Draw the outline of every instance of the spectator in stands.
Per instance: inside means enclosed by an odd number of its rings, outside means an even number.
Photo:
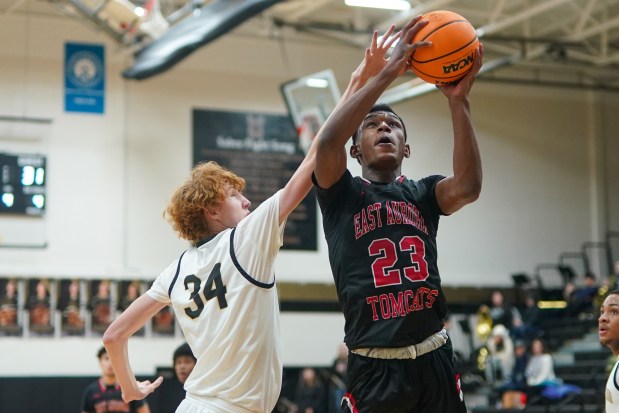
[[[502,400],[502,409],[524,408],[523,398],[527,385],[526,370],[530,356],[528,351],[526,342],[522,340],[518,340],[514,344],[515,361],[511,373],[509,380],[505,383],[497,388],[497,391]]]
[[[527,365],[526,372],[527,388],[526,392],[529,400],[533,396],[539,395],[546,387],[560,384],[555,375],[554,370],[554,363],[551,355],[546,352],[545,345],[541,339],[534,339],[531,344],[531,356]]]
[[[117,382],[116,375],[114,371],[105,347],[101,347],[97,354],[102,374],[101,378],[89,385],[84,391],[81,403],[81,413],[106,413],[123,412],[150,413],[149,405],[143,400],[138,400],[127,403],[123,401],[120,385]]]
[[[492,326],[503,325],[511,333],[512,329],[521,325],[522,323],[521,316],[518,310],[514,307],[505,302],[504,296],[502,292],[498,290],[492,291],[490,310],[490,315],[492,319]]]
[[[583,286],[579,287],[576,287],[573,282],[569,282],[564,289],[564,296],[567,302],[566,315],[568,316],[575,317],[583,313],[587,313],[591,314],[593,311],[593,302],[600,287],[597,283],[595,275],[589,271],[584,274]]]
[[[173,360],[174,378],[169,380],[164,380],[158,390],[152,394],[150,399],[153,406],[157,405],[156,413],[174,413],[181,402],[185,397],[186,393],[184,389],[184,384],[191,373],[197,361],[190,347],[187,343],[183,343],[182,345],[176,348],[173,354]]]
[[[346,379],[348,356],[348,349],[345,343],[339,343],[337,356],[333,363],[332,367],[330,380],[331,382],[332,391],[330,391],[330,398],[334,404],[334,411],[338,413],[341,409],[341,400],[345,393],[347,380]]]
[[[523,311],[520,325],[513,327],[512,336],[517,340],[523,340],[528,341],[540,337],[543,333],[542,329],[538,326],[541,316],[537,298],[531,293],[525,297],[525,307]]]
[[[296,393],[295,402],[298,413],[326,413],[326,402],[324,386],[316,375],[316,371],[312,368],[303,368]]]
[[[513,368],[515,359],[513,342],[506,327],[502,324],[494,325],[491,335],[488,340],[487,345],[489,355],[486,360],[485,373],[487,382],[497,386],[509,380],[510,374]]]

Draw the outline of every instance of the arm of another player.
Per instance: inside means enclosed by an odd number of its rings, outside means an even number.
[[[451,114],[454,137],[453,160],[453,175],[441,180],[436,187],[436,193],[437,201],[443,213],[452,214],[466,205],[475,201],[480,195],[482,183],[482,168],[479,150],[470,112],[469,93],[482,64],[483,56],[483,45],[480,44],[475,56],[474,65],[467,75],[457,83],[452,85],[436,86],[447,96]]]
[[[385,56],[394,41],[399,37],[400,33],[391,36],[395,29],[393,24],[383,36],[380,42],[378,42],[378,32],[374,31],[370,47],[366,49],[364,60],[360,64],[351,75],[350,81],[345,91],[336,105],[336,109],[348,100],[353,94],[364,86],[370,78],[379,73],[387,63]],[[305,158],[280,195],[280,204],[279,223],[281,224],[308,193],[312,186],[311,175],[314,168],[316,153],[316,144],[322,132],[322,127],[314,139],[310,148]],[[328,162],[336,162],[346,166],[346,154],[343,146],[340,151]]]
[[[110,324],[103,337],[104,344],[122,390],[122,397],[125,402],[143,399],[160,385],[164,378],[160,377],[152,383],[148,381],[138,382],[130,366],[128,355],[128,339],[147,323],[146,322],[167,305],[154,299],[145,294],[138,298],[117,318]]]
[[[398,76],[406,72],[409,58],[414,49],[429,45],[429,42],[420,42],[411,44],[411,40],[415,33],[427,24],[427,20],[422,20],[420,15],[405,25],[399,35],[400,40],[394,49],[388,61],[384,62],[384,52],[389,49],[381,50],[383,54],[380,58],[378,66],[374,77],[361,87],[349,98],[335,109],[323,126],[322,132],[316,138],[318,145],[314,172],[318,185],[323,188],[329,188],[341,177],[346,169],[346,162],[345,145],[379,97]],[[364,60],[360,67],[366,65]],[[366,51],[366,60],[369,55]]]

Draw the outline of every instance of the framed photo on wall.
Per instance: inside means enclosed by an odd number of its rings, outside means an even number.
[[[111,282],[108,280],[93,280],[90,282],[88,308],[90,311],[91,329],[93,333],[99,334],[103,334],[113,320],[112,303],[112,293]]]
[[[61,331],[63,336],[83,336],[85,333],[85,306],[83,294],[83,281],[76,279],[64,279],[60,281],[58,291],[57,308],[61,315]]]
[[[54,331],[54,319],[52,311],[51,298],[51,289],[54,281],[43,278],[28,279],[27,290],[27,294],[28,298],[26,306],[28,311],[29,327],[30,334],[46,336],[53,335]]]
[[[20,300],[19,291],[19,280],[12,278],[0,278],[0,336],[21,336],[22,332],[21,317],[19,317]]]
[[[264,113],[193,109],[193,165],[206,161],[214,161],[245,179],[244,195],[251,201],[250,210],[254,209],[285,186],[305,157],[305,153],[289,116]],[[289,215],[284,232],[284,243],[281,250],[297,250],[316,251],[318,243],[317,238],[317,204],[313,191]]]
[[[118,295],[118,301],[117,310],[119,314],[125,311],[139,296],[143,294],[144,290],[144,283],[139,280],[124,280],[117,283]],[[136,336],[143,336],[146,329],[142,328],[135,333]]]

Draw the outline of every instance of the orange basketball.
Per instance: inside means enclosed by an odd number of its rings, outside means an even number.
[[[422,17],[430,21],[412,39],[413,43],[421,41],[432,41],[432,46],[418,48],[413,53],[410,61],[413,72],[424,81],[434,84],[446,84],[454,82],[460,79],[471,69],[474,58],[474,52],[478,48],[479,42],[475,29],[465,18],[458,14],[450,11],[439,10],[427,13]]]

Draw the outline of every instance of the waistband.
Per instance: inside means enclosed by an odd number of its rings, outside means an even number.
[[[448,337],[446,329],[443,329],[425,339],[423,342],[406,347],[392,348],[382,348],[378,347],[364,348],[358,348],[350,351],[355,354],[367,357],[381,359],[414,359],[435,350],[447,343]]]
[[[200,396],[193,394],[187,393],[182,403],[184,403],[192,406],[192,408],[184,409],[184,410],[179,407],[178,412],[198,412],[196,411],[214,413],[251,413],[251,411],[238,406],[236,406],[222,399],[214,397],[204,396]]]

